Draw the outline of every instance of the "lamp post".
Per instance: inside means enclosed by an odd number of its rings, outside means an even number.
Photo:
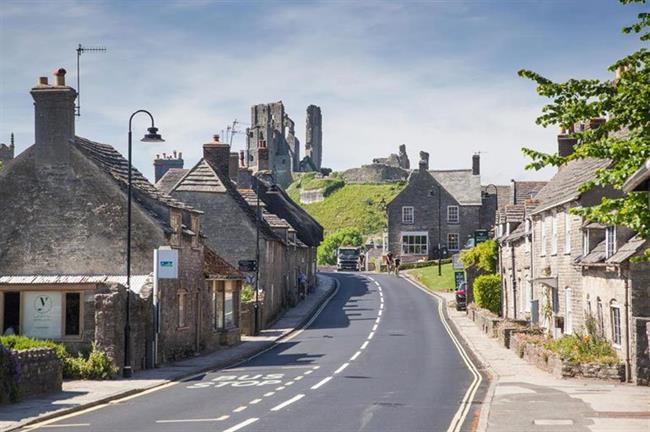
[[[132,204],[132,121],[135,115],[142,113],[147,114],[151,120],[151,126],[148,131],[141,140],[143,142],[164,142],[162,138],[154,124],[154,118],[147,110],[137,110],[129,117],[128,146],[128,188],[127,211],[127,238],[126,269],[126,291],[127,295],[126,300],[125,337],[124,340],[124,364],[122,374],[123,378],[130,378],[132,374],[130,350],[130,286],[131,264],[131,226]]]
[[[438,276],[441,276],[441,257],[442,253],[441,244],[441,190],[440,185],[433,185],[437,189],[438,207],[438,228],[437,226],[438,234]],[[429,196],[433,196],[434,191],[433,189],[429,192]]]

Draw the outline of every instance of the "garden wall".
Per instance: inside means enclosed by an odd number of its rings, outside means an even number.
[[[23,399],[39,395],[58,392],[62,391],[63,371],[63,366],[61,360],[57,357],[54,349],[48,348],[36,348],[28,350],[12,351],[18,366],[17,383],[17,393],[18,399]],[[10,394],[1,394],[0,401],[5,403],[10,401]],[[2,388],[6,388],[3,384]]]

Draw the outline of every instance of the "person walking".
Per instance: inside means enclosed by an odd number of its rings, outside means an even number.
[[[399,256],[397,256],[394,261],[395,273],[396,276],[399,276],[400,267],[401,263],[401,260]]]

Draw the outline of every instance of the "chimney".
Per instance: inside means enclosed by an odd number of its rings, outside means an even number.
[[[429,153],[422,151],[420,151],[420,156],[419,167],[420,171],[428,171],[429,169]]]
[[[216,171],[223,177],[229,178],[230,145],[220,142],[220,135],[214,135],[212,142],[203,145],[203,157],[212,167]]]
[[[577,143],[577,139],[572,137],[568,134],[564,133],[567,131],[562,130],[560,134],[557,136],[558,148],[558,154],[562,157],[566,157],[573,153],[574,147]]]
[[[37,166],[49,166],[68,163],[69,157],[69,151],[70,141],[75,138],[75,107],[74,102],[78,93],[72,88],[65,85],[65,69],[61,68],[54,72],[56,85],[49,85],[46,77],[40,77],[36,85],[30,92],[34,100],[35,114],[35,153]]]
[[[239,167],[237,177],[237,187],[240,189],[250,189],[252,186],[252,170],[249,168],[243,166]]]
[[[228,170],[230,179],[234,182],[236,182],[237,181],[239,165],[239,153],[235,152],[231,152],[230,154],[229,161],[229,166]]]
[[[182,169],[184,166],[184,161],[182,158],[182,153],[174,151],[174,157],[165,153],[162,154],[162,159],[158,153],[154,161],[154,172],[155,182],[158,182],[165,174],[169,169],[174,168],[178,168]]]
[[[245,151],[243,150],[242,149],[239,153],[239,167],[244,167],[246,166],[245,157]]]
[[[472,157],[472,174],[475,175],[480,175],[480,153],[475,153]]]
[[[511,179],[511,191],[510,204],[514,205],[517,204],[517,186],[516,181],[515,179]]]

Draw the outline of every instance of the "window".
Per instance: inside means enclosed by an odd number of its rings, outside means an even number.
[[[568,287],[565,290],[565,328],[564,330],[565,334],[573,334],[572,322],[573,318],[572,307],[572,289]]]
[[[582,255],[585,256],[589,254],[589,248],[590,250],[589,241],[589,231],[590,230],[586,229],[583,231],[582,240]]]
[[[459,234],[455,233],[449,233],[447,242],[448,244],[447,246],[449,251],[455,251],[459,250]]]
[[[186,326],[186,308],[187,292],[183,291],[178,293],[178,328],[182,328]]]
[[[557,216],[558,215],[554,214],[551,217],[551,254],[553,255],[557,254],[558,244],[558,239],[557,220]]]
[[[610,226],[606,228],[606,258],[609,258],[616,253],[616,231],[615,226]]]
[[[525,252],[528,253],[530,252],[530,240],[529,236],[531,229],[531,222],[528,218],[525,221],[525,231],[527,235],[525,237]]]
[[[402,207],[402,223],[407,224],[413,224],[414,222],[414,207],[408,206],[404,206],[406,207]]]
[[[238,326],[238,319],[239,291],[237,287],[237,282],[233,281],[212,280],[212,306],[214,321],[214,329],[221,330],[232,328]]]
[[[602,337],[604,334],[604,323],[603,308],[601,299],[597,296],[597,331],[599,336]]]
[[[449,205],[451,206],[447,206],[447,222],[451,224],[458,224],[459,222],[459,207],[455,205]]]
[[[619,346],[621,345],[621,328],[620,309],[620,305],[612,304],[610,308],[611,319],[612,343]]]
[[[564,241],[565,239],[564,246],[564,253],[566,254],[570,254],[571,252],[571,216],[568,211],[568,209],[567,209],[565,214],[564,223],[564,237],[565,235]]]
[[[231,290],[227,290],[224,295],[224,328],[230,328],[235,327],[235,303],[234,294]]]
[[[540,224],[541,234],[541,256],[545,256],[546,254],[546,217],[545,217],[541,220]]]
[[[81,321],[81,294],[77,292],[69,292],[65,294],[65,336],[73,336],[80,335]]]
[[[223,329],[224,309],[223,305],[224,303],[224,287],[223,281],[213,281],[212,286],[212,315],[214,320],[213,324],[215,329]]]
[[[428,235],[425,231],[421,233],[416,233],[402,234],[402,255],[428,255]]]

